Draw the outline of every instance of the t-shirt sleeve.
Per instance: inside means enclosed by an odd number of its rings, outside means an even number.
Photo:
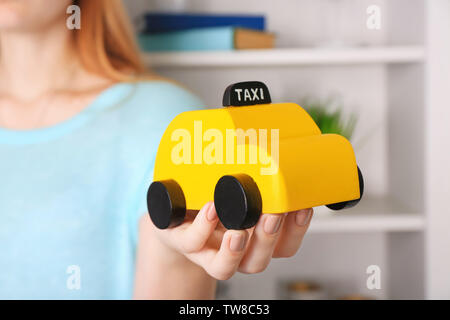
[[[134,138],[135,155],[138,158],[132,161],[138,163],[136,172],[137,176],[137,181],[136,202],[135,207],[131,209],[131,225],[133,238],[137,241],[139,219],[148,212],[146,197],[148,188],[153,180],[154,167],[156,155],[160,140],[165,130],[173,118],[182,112],[203,109],[205,105],[199,98],[189,91],[174,84],[162,82],[154,83],[150,82],[138,84],[131,100],[133,112],[131,112],[133,119],[133,130],[138,131]]]

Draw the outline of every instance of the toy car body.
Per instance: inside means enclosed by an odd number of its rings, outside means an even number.
[[[194,111],[181,113],[170,123],[163,136],[157,153],[154,171],[154,181],[150,187],[147,198],[149,213],[156,226],[162,229],[178,225],[183,221],[186,209],[198,210],[206,203],[214,199],[216,210],[221,221],[228,229],[242,229],[252,227],[257,221],[261,213],[279,214],[322,205],[338,210],[355,205],[363,195],[363,179],[356,162],[352,146],[348,140],[337,134],[323,134],[305,110],[293,103],[271,103],[267,87],[259,82],[244,82],[228,87],[224,99],[225,108]]]

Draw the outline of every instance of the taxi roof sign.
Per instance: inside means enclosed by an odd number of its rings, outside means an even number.
[[[247,82],[241,82],[233,84],[227,87],[224,94],[223,99],[223,106],[227,107],[230,106],[247,106],[261,104],[271,104],[271,97],[269,91],[267,87],[263,82],[255,81],[249,81]]]

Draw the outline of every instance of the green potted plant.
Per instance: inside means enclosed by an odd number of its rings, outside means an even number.
[[[351,139],[357,122],[357,116],[353,113],[347,116],[344,115],[342,105],[335,99],[330,98],[323,100],[315,98],[303,98],[300,104],[310,115],[323,133],[332,133],[341,135],[345,137],[349,140]]]

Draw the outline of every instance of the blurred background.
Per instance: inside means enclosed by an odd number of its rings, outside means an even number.
[[[450,110],[450,1],[444,0],[194,0],[125,0],[128,12],[133,19],[148,66],[163,75],[179,81],[200,96],[209,107],[220,107],[223,92],[227,85],[241,81],[258,80],[268,84],[274,102],[296,102],[308,109],[323,130],[347,135],[354,145],[359,165],[365,177],[365,196],[358,207],[342,213],[332,213],[323,208],[318,208],[301,250],[293,259],[273,261],[264,273],[256,275],[236,275],[231,280],[220,283],[218,297],[236,299],[274,299],[281,298],[304,299],[397,299],[450,298],[450,210],[446,202],[450,194]],[[378,285],[372,276],[380,276]]]

